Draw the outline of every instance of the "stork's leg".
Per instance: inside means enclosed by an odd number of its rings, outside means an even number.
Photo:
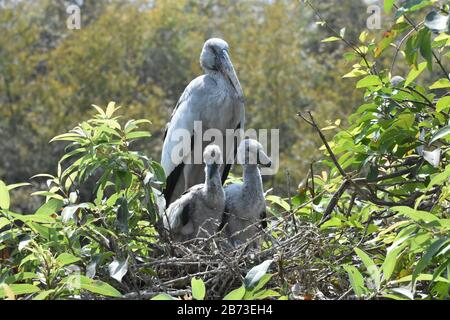
[[[222,184],[224,184],[228,176],[231,169],[232,164],[236,162],[236,158],[238,146],[240,142],[241,141],[240,136],[236,136],[237,132],[238,134],[241,127],[241,126],[240,122],[236,128],[235,133],[236,134],[226,136],[226,140],[225,140],[223,145],[224,147],[224,162],[222,174]],[[229,150],[230,145],[228,144],[232,142],[232,150]]]

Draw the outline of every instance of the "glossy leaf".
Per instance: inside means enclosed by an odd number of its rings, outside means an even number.
[[[243,284],[242,286],[228,293],[223,299],[224,300],[241,300],[244,296],[246,292],[245,286]]]
[[[206,290],[205,285],[202,279],[198,279],[194,277],[191,281],[192,295],[194,299],[198,300],[202,300],[204,299],[206,294]]]
[[[5,184],[1,179],[0,181],[0,209],[9,209],[10,203],[10,199],[9,192]]]

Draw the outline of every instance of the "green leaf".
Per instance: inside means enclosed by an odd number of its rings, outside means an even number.
[[[333,36],[326,38],[320,41],[324,43],[327,42],[332,42],[341,40],[341,38]]]
[[[253,299],[260,300],[261,300],[272,297],[279,297],[280,295],[279,293],[273,290],[269,289],[265,290],[263,290],[258,292],[254,295]]]
[[[420,52],[423,58],[427,61],[427,66],[431,73],[432,70],[432,61],[433,57],[432,53],[431,36],[431,32],[427,29],[423,28],[420,32],[419,41],[420,39]]]
[[[127,133],[125,136],[126,139],[128,140],[140,138],[147,137],[151,137],[151,136],[150,132],[144,131],[132,131],[134,132]]]
[[[4,209],[8,210],[10,205],[10,199],[9,192],[5,184],[1,179],[0,182],[0,209]]]
[[[413,35],[408,38],[408,39],[406,43],[405,52],[405,57],[407,62],[412,65],[417,63],[418,48],[418,39],[417,35]]]
[[[28,183],[24,182],[26,183],[20,183],[12,184],[7,186],[8,191],[12,190],[19,187],[25,186],[29,186],[32,184]]]
[[[436,111],[440,112],[449,108],[450,108],[450,96],[445,96],[438,100],[437,104],[436,105]]]
[[[357,82],[356,88],[362,88],[374,86],[382,85],[382,82],[378,76],[373,75],[369,75],[362,79]]]
[[[412,275],[413,280],[411,281],[415,282],[415,280],[420,273],[427,267],[433,258],[442,246],[448,242],[448,238],[447,237],[443,237],[434,241],[426,250],[424,254],[419,261],[416,266]]]
[[[272,274],[265,274],[259,281],[257,285],[252,289],[252,293],[260,290],[270,281],[273,276]]]
[[[40,291],[39,287],[36,286],[31,284],[10,284],[9,287],[14,294],[15,295],[20,295],[34,293]],[[3,298],[6,296],[5,290],[0,286],[0,297]]]
[[[398,212],[398,213],[411,219],[418,222],[422,221],[427,222],[438,221],[439,219],[438,217],[431,213],[426,211],[422,211],[413,209],[409,207],[403,206],[395,206],[397,207],[392,207],[392,210]]]
[[[243,284],[242,286],[228,293],[223,299],[224,300],[241,300],[245,294],[246,292],[245,286]]]
[[[76,133],[66,133],[64,134],[58,135],[51,139],[50,142],[50,143],[56,141],[76,141],[81,138],[83,137]]]
[[[397,263],[397,257],[400,252],[403,249],[400,247],[389,251],[385,258],[382,266],[384,278],[385,280],[389,280],[395,268],[395,264]]]
[[[366,31],[362,31],[359,36],[359,38],[358,38],[361,43],[364,43],[366,41],[367,37],[370,34]]]
[[[395,2],[395,0],[384,0],[384,9],[385,13],[390,13],[392,9]]]
[[[67,253],[61,253],[56,259],[56,260],[60,266],[63,266],[71,264],[80,260],[80,258],[74,256],[74,255]]]
[[[64,202],[62,200],[58,199],[50,199],[50,200],[42,205],[35,213],[37,215],[50,215],[57,212],[58,211],[62,208]]]
[[[285,210],[288,211],[290,210],[290,206],[288,202],[277,196],[272,195],[268,195],[267,197],[266,195],[266,200],[276,204],[278,205]]]
[[[245,289],[246,288],[252,290],[258,283],[262,277],[266,274],[269,267],[272,264],[273,260],[267,260],[262,263],[261,264],[254,267],[248,272],[244,280]]]
[[[0,217],[0,229],[1,229],[5,226],[11,223],[8,219],[4,217]]]
[[[56,291],[55,289],[51,289],[49,290],[41,291],[40,293],[33,297],[33,300],[44,300],[52,293]]]
[[[407,0],[402,2],[403,5],[397,10],[396,17],[397,18],[405,14],[412,12],[414,12],[423,8],[430,5],[433,2],[429,0]]]
[[[380,289],[381,281],[381,275],[380,271],[374,262],[365,252],[358,248],[354,248],[355,251],[364,264],[378,291]]]
[[[416,278],[416,281],[429,281],[442,282],[449,283],[450,285],[450,280],[447,279],[439,276],[440,277],[435,277],[434,275],[430,274],[418,274]],[[393,284],[398,283],[407,282],[411,282],[413,277],[411,276],[413,275],[408,275],[396,280],[393,280],[392,282]]]
[[[106,115],[102,108],[96,105],[92,104],[92,105],[102,117],[105,117]]]
[[[358,272],[357,268],[351,265],[344,265],[343,267],[346,271],[349,277],[349,280],[354,292],[357,296],[358,297],[362,297],[365,293],[367,290],[365,286],[364,285],[364,281],[363,277],[359,271]]]
[[[52,175],[48,174],[38,174],[33,176],[29,179],[34,179],[40,177],[44,177],[52,179],[56,178]]]
[[[121,293],[110,285],[102,281],[98,280],[94,280],[82,275],[72,275],[63,280],[66,284],[73,288],[77,289],[82,289],[98,294],[106,296],[115,297],[120,297]]]
[[[154,161],[152,161],[151,164],[151,166],[153,170],[156,177],[157,181],[164,182],[166,179],[165,172],[163,168],[158,162]]]
[[[409,73],[406,79],[405,83],[405,87],[407,86],[415,80],[423,71],[426,67],[427,66],[427,62],[421,62],[416,70],[414,67]]]
[[[10,284],[17,282],[21,282],[25,280],[34,279],[39,279],[40,277],[38,274],[30,272],[19,272],[12,275],[10,276],[5,279],[5,283]]]
[[[64,200],[64,198],[60,195],[53,192],[45,191],[37,191],[32,193],[31,196],[43,196],[52,198],[62,200]]]
[[[127,199],[123,197],[122,197],[117,200],[116,205],[118,205],[117,212],[116,221],[119,231],[124,233],[128,233],[129,228],[128,224],[129,214]]]
[[[112,116],[116,109],[115,107],[115,103],[116,102],[112,101],[108,103],[106,110],[106,115],[109,119]]]
[[[445,127],[444,127],[439,130],[434,134],[429,143],[430,145],[434,142],[447,136],[450,134],[450,125]]]
[[[167,294],[163,293],[164,294],[159,294],[152,298],[150,299],[153,300],[179,300]]]
[[[365,75],[367,75],[367,71],[359,69],[353,69],[352,71],[348,73],[343,76],[342,77],[342,78],[346,78],[359,77]]]
[[[198,300],[202,300],[204,299],[206,294],[206,290],[205,285],[202,279],[198,279],[194,277],[191,281],[192,295],[194,299]]]
[[[320,229],[323,230],[324,230],[331,227],[339,227],[343,225],[343,222],[337,217],[333,217],[327,221],[320,226]]]
[[[56,220],[53,218],[48,216],[36,215],[23,215],[18,213],[14,213],[9,211],[7,213],[14,218],[27,223],[28,222],[47,223],[52,223]]]
[[[406,236],[394,242],[389,248],[388,248],[386,256],[384,261],[381,267],[383,271],[383,275],[385,280],[388,281],[392,275],[395,269],[396,264],[398,260],[400,252],[401,252],[406,245],[406,241],[409,237],[410,236]]]
[[[450,88],[450,81],[448,79],[442,78],[444,79],[440,79],[432,84],[429,88],[431,89],[435,89]]]
[[[429,189],[435,185],[439,185],[446,181],[447,181],[450,176],[450,165],[448,165],[444,171],[434,176],[431,180],[428,186],[428,190]],[[449,134],[450,132],[450,127],[449,129]]]

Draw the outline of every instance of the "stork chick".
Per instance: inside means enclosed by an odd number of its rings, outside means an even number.
[[[224,209],[225,203],[225,196],[221,181],[221,175],[219,167],[222,162],[222,154],[220,148],[216,145],[209,145],[204,149],[203,158],[205,165],[205,183],[196,185],[190,188],[177,200],[170,205],[162,218],[164,227],[172,236],[174,241],[186,241],[197,237],[202,238],[211,236],[218,230]]]
[[[244,243],[258,231],[257,221],[265,219],[266,215],[266,206],[261,175],[258,165],[262,165],[267,167],[271,167],[271,161],[264,151],[262,145],[255,140],[247,139],[240,143],[237,153],[238,163],[243,164],[243,183],[237,183],[229,185],[225,188],[225,197],[226,197],[224,217],[222,223],[225,227],[225,232],[234,246]],[[266,221],[261,221],[263,229],[266,227]]]

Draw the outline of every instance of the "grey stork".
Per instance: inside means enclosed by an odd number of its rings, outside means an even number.
[[[220,165],[223,161],[221,152],[219,147],[215,145],[208,145],[205,149],[203,157],[205,165],[205,180],[204,184],[199,184],[190,188],[178,199],[171,204],[163,215],[163,225],[165,230],[170,233],[172,239],[178,242],[185,241],[195,238],[204,238],[212,235],[217,232],[220,225],[225,205],[225,196],[221,180],[220,169]]]
[[[200,161],[194,162],[193,150],[198,150],[201,158],[201,152],[208,143],[203,141],[198,132],[194,132],[194,121],[201,121],[203,132],[209,129],[216,129],[225,137],[229,128],[228,140],[234,140],[235,130],[244,129],[245,116],[243,92],[228,53],[229,49],[228,45],[223,39],[213,38],[206,41],[200,54],[200,64],[205,73],[191,81],[182,94],[172,114],[170,122],[167,124],[162,151],[161,163],[167,177],[164,192],[167,206],[175,200],[187,189],[204,181],[204,164]],[[234,149],[223,153],[225,162],[221,169],[222,184],[226,179],[235,156],[237,147],[237,142]],[[186,133],[190,139],[186,144],[186,139],[182,139],[180,133]],[[225,151],[225,142],[221,141],[222,147]],[[184,148],[180,153],[180,143]]]
[[[271,161],[264,151],[262,145],[254,139],[245,139],[240,144],[237,153],[238,163],[242,164],[243,168],[243,183],[237,183],[231,184],[225,187],[225,195],[226,199],[224,215],[222,224],[225,228],[225,233],[234,246],[245,243],[249,239],[257,232],[260,226],[265,228],[267,224],[265,220],[266,216],[266,205],[261,175],[259,165],[270,167]]]

